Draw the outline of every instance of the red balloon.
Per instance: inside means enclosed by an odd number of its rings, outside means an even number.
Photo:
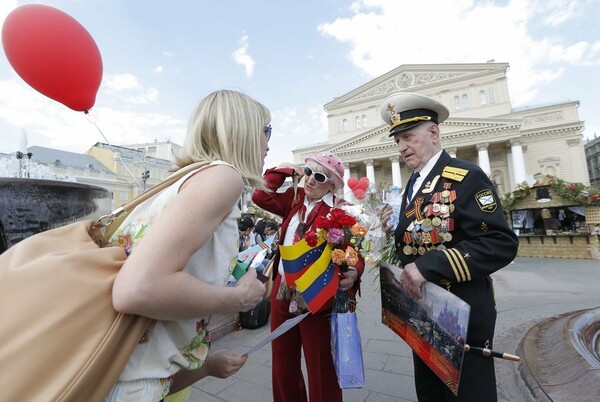
[[[97,92],[101,83],[103,68],[100,52],[94,40],[85,28],[69,15],[55,8],[38,4],[20,6],[12,11],[5,20],[2,30],[2,43],[9,62],[22,79],[39,92],[77,111],[87,111],[94,105]]]
[[[354,197],[358,200],[362,200],[365,198],[366,194],[365,190],[359,188],[355,188],[357,189],[353,190]]]
[[[357,187],[362,190],[366,192],[369,186],[370,182],[368,178],[366,177],[362,177],[359,181]]]
[[[355,177],[350,177],[347,181],[348,186],[350,189],[354,189],[357,185],[358,183],[358,179],[354,178]]]

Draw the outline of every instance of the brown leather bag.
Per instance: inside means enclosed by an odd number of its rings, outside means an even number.
[[[166,180],[112,213],[98,221],[86,220],[37,234],[18,243],[0,255],[0,399],[8,401],[102,401],[112,387],[152,320],[144,317],[117,313],[112,306],[112,284],[126,258],[123,248],[109,245],[103,233],[105,218],[110,221],[131,211],[134,207],[169,186],[190,171],[208,167],[207,162],[184,167]]]

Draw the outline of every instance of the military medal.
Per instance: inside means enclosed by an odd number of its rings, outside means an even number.
[[[441,204],[440,207],[440,213],[443,215],[447,214],[449,211],[449,206],[445,204]]]
[[[451,233],[447,232],[442,235],[442,236],[445,242],[450,242],[452,239],[453,238]]]
[[[405,232],[404,235],[404,243],[406,243],[407,244],[403,247],[403,251],[405,255],[412,255],[412,247],[411,245],[413,241],[411,232]]]
[[[426,249],[422,246],[420,246],[417,251],[418,251],[419,256],[420,255],[424,255],[426,251]]]
[[[441,225],[442,221],[440,217],[436,216],[431,221],[433,226],[437,227]]]
[[[423,243],[426,244],[430,244],[432,239],[430,234],[428,233],[424,233],[423,236]]]
[[[448,205],[449,213],[453,213],[455,210],[455,206],[454,204],[450,204]]]
[[[440,206],[441,208],[440,204],[436,203],[435,202],[432,206],[432,211],[435,213],[439,213],[440,211]]]

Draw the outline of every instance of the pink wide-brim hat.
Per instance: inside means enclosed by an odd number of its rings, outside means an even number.
[[[324,152],[306,158],[305,163],[312,161],[320,165],[329,171],[333,180],[337,188],[342,188],[344,185],[343,177],[344,175],[344,167],[342,161],[336,155],[331,152]]]

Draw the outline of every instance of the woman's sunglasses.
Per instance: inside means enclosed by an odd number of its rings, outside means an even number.
[[[272,128],[270,124],[264,127],[264,133],[267,141],[268,143],[271,137],[272,129]]]
[[[328,177],[324,174],[319,172],[315,172],[309,167],[304,167],[304,173],[306,177],[308,177],[313,176],[316,182],[321,183],[325,183],[331,181],[331,178]]]

